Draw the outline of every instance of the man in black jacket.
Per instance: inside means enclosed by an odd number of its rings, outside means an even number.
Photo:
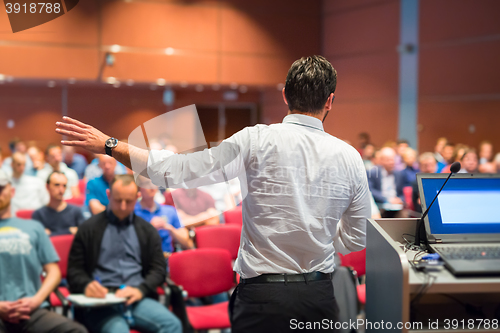
[[[161,240],[156,229],[147,222],[133,213],[138,196],[138,189],[132,175],[117,175],[111,183],[108,192],[110,202],[107,210],[92,217],[81,225],[75,237],[70,253],[68,264],[68,280],[71,293],[83,293],[88,297],[105,297],[108,292],[115,292],[115,296],[128,298],[126,303],[102,308],[88,308],[77,311],[76,315],[91,332],[121,333],[128,332],[130,327],[140,330],[165,333],[180,333],[182,329],[180,321],[167,309],[156,301],[156,288],[165,281],[166,267],[161,245]]]

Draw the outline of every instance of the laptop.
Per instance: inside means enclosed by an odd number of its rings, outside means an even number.
[[[500,174],[453,174],[434,203],[424,221],[426,233],[431,251],[439,253],[447,268],[456,276],[500,275]],[[436,195],[449,174],[417,174],[417,180],[422,207],[422,211],[425,211]]]

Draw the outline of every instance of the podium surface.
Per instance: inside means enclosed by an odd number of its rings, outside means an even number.
[[[400,332],[440,332],[459,331],[470,332],[500,332],[500,277],[456,277],[444,267],[440,271],[428,272],[415,271],[410,262],[419,252],[405,249],[406,240],[413,241],[417,219],[370,219],[367,226],[366,287],[366,323],[373,325],[366,327],[366,332],[379,332],[383,331]],[[485,328],[486,322],[481,317],[489,319],[491,325],[489,329]],[[391,327],[381,326],[383,322],[390,323]],[[495,318],[497,325],[492,325]]]

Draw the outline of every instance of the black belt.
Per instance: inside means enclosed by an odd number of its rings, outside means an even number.
[[[306,283],[310,281],[329,280],[332,278],[331,273],[311,272],[312,273],[294,274],[265,274],[255,277],[247,279],[240,279],[240,283],[246,284],[259,283],[285,283],[304,282]]]

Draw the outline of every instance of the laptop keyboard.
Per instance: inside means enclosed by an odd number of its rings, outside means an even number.
[[[463,246],[457,247],[445,247],[433,246],[440,254],[448,259],[462,259],[467,260],[490,259],[500,259],[500,246],[473,246],[467,247]]]

